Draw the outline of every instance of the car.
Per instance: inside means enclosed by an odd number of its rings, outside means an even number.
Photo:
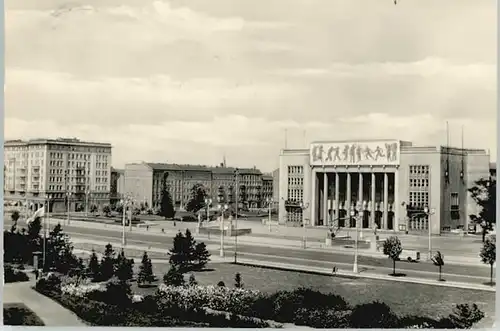
[[[406,260],[409,262],[416,262],[420,260],[420,252],[415,250],[407,250],[403,249],[402,253],[400,255],[399,260]]]

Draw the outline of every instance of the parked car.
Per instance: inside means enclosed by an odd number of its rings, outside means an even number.
[[[406,250],[404,248],[399,258],[399,260],[406,260],[409,262],[416,262],[420,260],[420,252],[415,250]]]

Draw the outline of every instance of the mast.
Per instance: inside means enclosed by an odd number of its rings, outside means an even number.
[[[461,131],[461,168],[460,177],[463,183],[464,183],[464,146],[464,127],[462,124]]]
[[[446,136],[447,134],[446,143],[446,160],[445,177],[445,181],[448,185],[449,181],[449,156],[450,152],[449,145],[449,137],[450,139],[449,132],[449,124],[447,120],[446,123]]]

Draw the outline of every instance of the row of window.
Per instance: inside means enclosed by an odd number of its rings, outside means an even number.
[[[415,175],[424,174],[429,174],[429,168],[431,168],[427,165],[410,165],[409,167],[409,171],[410,175],[415,174]]]
[[[288,180],[288,185],[291,186],[298,186],[303,187],[304,183],[304,179],[299,177],[289,177]]]
[[[287,194],[287,200],[303,201],[303,189],[295,189],[289,188]]]
[[[409,184],[410,188],[419,187],[429,187],[429,179],[409,178]]]
[[[288,174],[303,174],[303,166],[288,166]]]

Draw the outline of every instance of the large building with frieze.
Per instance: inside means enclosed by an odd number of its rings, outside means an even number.
[[[409,141],[387,140],[334,141],[312,142],[309,149],[283,149],[280,154],[279,181],[279,218],[281,223],[299,226],[320,226],[340,228],[356,227],[356,221],[351,217],[352,211],[357,215],[363,215],[358,226],[364,229],[377,229],[397,232],[428,233],[430,227],[433,234],[468,227],[470,220],[468,216],[477,212],[477,207],[467,191],[479,178],[487,178],[490,174],[490,156],[488,151],[483,149],[468,149],[440,146],[417,146]],[[432,211],[433,215],[426,215],[424,211],[426,206]]]

